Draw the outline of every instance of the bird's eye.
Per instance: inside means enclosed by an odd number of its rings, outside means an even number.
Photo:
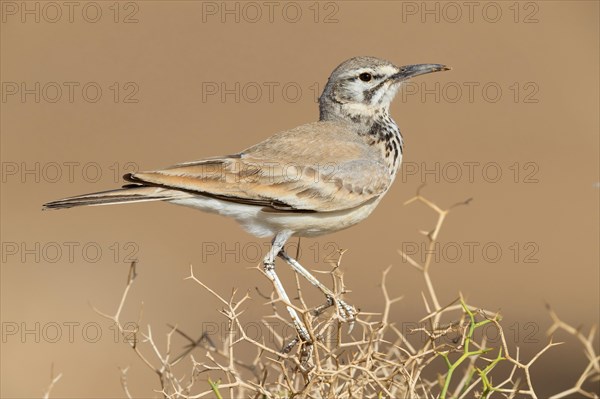
[[[359,75],[359,79],[364,82],[368,82],[372,79],[372,75],[370,73],[364,72]]]

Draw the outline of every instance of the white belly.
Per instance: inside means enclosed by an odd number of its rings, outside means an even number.
[[[263,211],[261,207],[251,205],[241,204],[200,196],[169,200],[174,204],[186,206],[233,218],[241,224],[246,231],[258,237],[270,237],[284,230],[291,230],[295,236],[308,237],[322,235],[350,227],[365,219],[375,209],[381,197],[371,202],[356,208],[341,211],[304,213],[300,212],[275,212]]]

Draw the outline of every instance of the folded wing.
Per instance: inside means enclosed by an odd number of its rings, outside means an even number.
[[[162,170],[142,172],[126,175],[126,179],[137,184],[185,191],[190,193],[210,196],[229,201],[256,205],[278,211],[308,211],[327,212],[353,208],[382,195],[389,186],[391,176],[386,167],[361,137],[337,124],[318,122],[280,133],[261,143],[233,156],[214,158],[181,164]]]

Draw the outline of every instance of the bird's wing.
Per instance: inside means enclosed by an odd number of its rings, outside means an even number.
[[[290,211],[308,211],[327,212],[353,208],[382,195],[391,184],[391,177],[383,160],[378,157],[375,149],[368,146],[359,136],[338,124],[327,122],[317,122],[279,133],[263,142],[233,156],[214,158],[181,164],[162,170],[134,173],[125,177],[132,182],[195,193],[235,202],[257,205],[273,210]]]

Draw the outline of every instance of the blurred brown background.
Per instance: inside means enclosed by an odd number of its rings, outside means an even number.
[[[349,248],[342,262],[351,303],[366,311],[381,310],[380,273],[391,264],[391,293],[405,296],[393,311],[396,324],[416,322],[425,314],[420,293],[425,288],[421,275],[401,259],[397,249],[411,250],[418,260],[423,254],[419,230],[432,229],[436,216],[420,205],[402,206],[425,181],[424,195],[444,207],[473,196],[471,205],[453,210],[440,236],[439,256],[432,273],[442,303],[451,302],[461,291],[472,304],[502,312],[513,345],[520,345],[526,357],[544,346],[550,321],[543,304],[547,301],[567,321],[587,330],[599,321],[599,156],[599,69],[598,2],[588,1],[446,3],[442,2],[321,2],[266,3],[173,1],[95,2],[2,2],[1,47],[2,266],[1,271],[2,356],[1,363],[1,397],[40,397],[49,383],[51,367],[64,375],[53,391],[52,397],[123,397],[118,367],[129,367],[130,389],[135,396],[156,396],[157,380],[124,343],[115,341],[115,329],[90,308],[113,312],[125,285],[129,258],[139,258],[139,275],[124,312],[124,320],[135,321],[141,300],[144,304],[142,328],[149,324],[161,345],[170,322],[197,337],[208,324],[221,323],[218,303],[196,284],[185,280],[191,263],[203,281],[227,297],[234,286],[255,296],[248,306],[247,321],[269,312],[253,289],[270,292],[269,282],[254,269],[268,240],[254,239],[229,220],[161,203],[42,212],[40,204],[56,198],[119,187],[121,175],[133,169],[152,169],[204,157],[236,152],[278,131],[318,118],[316,99],[334,66],[354,55],[374,55],[400,64],[445,63],[454,70],[418,78],[396,100],[391,110],[406,139],[405,167],[377,211],[360,226],[315,240],[302,240],[302,259],[307,267],[327,271],[327,257],[337,248]],[[533,371],[542,394],[572,385],[586,363],[579,345],[566,336],[567,344],[549,351]],[[305,293],[314,305],[322,299],[317,291],[307,287]],[[292,280],[286,266],[278,266],[288,285]]]

